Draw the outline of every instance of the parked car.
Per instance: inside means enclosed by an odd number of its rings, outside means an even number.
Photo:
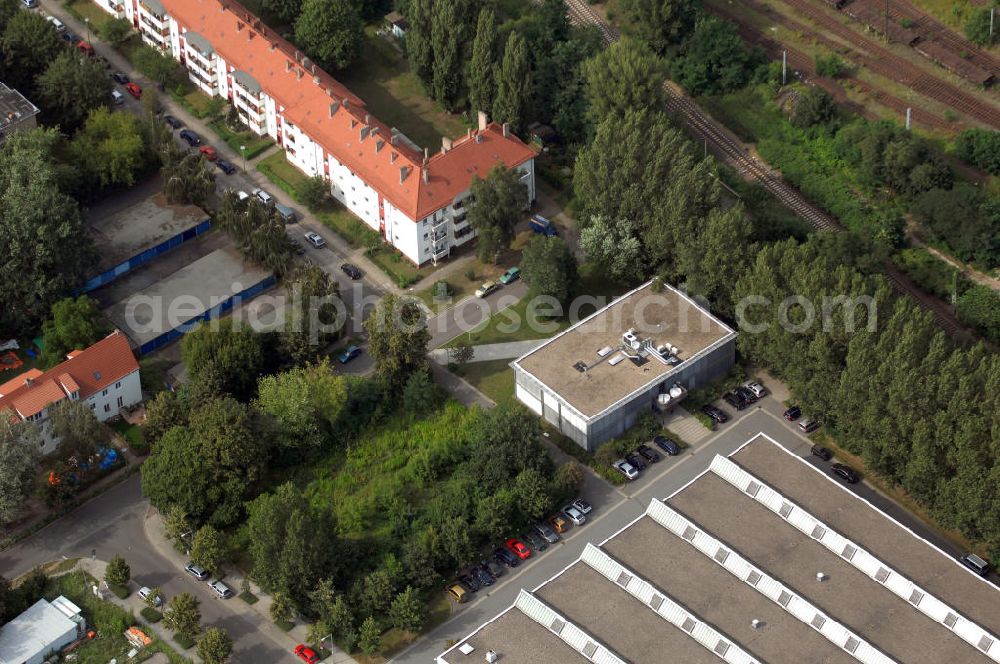
[[[801,410],[799,406],[794,405],[784,411],[783,416],[787,421],[795,421],[801,417]]]
[[[341,264],[341,269],[347,276],[353,280],[357,280],[362,278],[362,273],[360,269],[356,266],[352,264],[348,263]]]
[[[199,153],[204,156],[207,160],[211,161],[215,161],[219,158],[216,149],[211,146],[201,146],[199,149]]]
[[[830,461],[833,456],[832,452],[828,448],[818,445],[813,445],[811,448],[811,454],[825,461]]]
[[[271,204],[274,200],[272,196],[264,190],[257,188],[252,191],[252,195],[257,197],[260,201],[266,205]]]
[[[362,349],[356,346],[352,345],[337,357],[341,364],[346,364],[357,357],[362,353]]]
[[[706,404],[701,409],[703,413],[717,423],[721,424],[727,422],[729,418],[724,411],[710,404]]]
[[[133,82],[129,82],[125,87],[126,91],[137,100],[141,99],[142,93],[142,88],[137,84]]]
[[[242,202],[250,198],[250,195],[244,191],[243,190],[242,190],[237,191],[238,201]]]
[[[275,203],[274,208],[278,216],[282,218],[283,222],[287,224],[296,222],[296,214],[293,209],[279,203]]]
[[[447,594],[457,603],[464,603],[468,601],[470,595],[463,587],[456,583],[447,587],[446,590]]]
[[[524,560],[530,557],[531,553],[530,549],[521,541],[515,538],[510,538],[505,543],[508,549],[516,555],[522,560]]]
[[[209,587],[222,599],[228,599],[234,595],[233,591],[225,584],[221,581],[216,580],[208,582]]]
[[[309,231],[304,234],[305,239],[316,248],[321,248],[326,245],[325,240],[318,234],[314,232]]]
[[[816,420],[811,418],[806,418],[798,423],[799,429],[806,434],[809,434],[815,431],[820,427],[820,423]]]
[[[186,571],[197,579],[200,580],[206,580],[209,576],[207,571],[203,568],[193,563],[189,563],[185,568],[185,572]]]
[[[201,141],[200,137],[194,132],[188,129],[183,129],[179,134],[180,138],[186,142],[193,147],[199,145]]]
[[[543,538],[533,531],[529,530],[520,535],[520,539],[526,543],[533,550],[539,552],[546,550],[548,548],[548,544]]]
[[[460,584],[470,592],[477,592],[480,587],[480,585],[473,575],[467,573],[458,575],[458,583]]]
[[[216,166],[226,174],[230,175],[236,172],[236,167],[232,164],[226,160],[220,158],[215,161]]]
[[[991,566],[989,562],[975,554],[970,553],[961,557],[960,561],[966,566],[977,574],[984,577],[987,576],[990,570]]]
[[[520,564],[520,558],[508,549],[503,547],[500,547],[494,550],[494,557],[496,561],[511,568],[516,567]]]
[[[127,76],[123,72],[119,71],[115,71],[110,75],[118,84],[125,85],[130,82]]]
[[[639,471],[645,470],[646,464],[637,454],[633,453],[627,453],[623,456],[625,460]]]
[[[676,456],[680,454],[681,450],[680,446],[674,441],[663,436],[658,435],[653,438],[652,442],[667,454],[670,456]]]
[[[37,0],[22,0],[22,2],[26,8],[31,9],[37,7]]]
[[[168,114],[163,116],[164,122],[174,129],[178,129],[183,127],[183,123],[178,119],[174,116]]]
[[[560,539],[559,534],[554,529],[544,522],[538,522],[533,525],[534,531],[548,543],[557,543]]]
[[[46,20],[54,27],[57,32],[61,33],[66,31],[66,26],[58,19],[52,16],[46,16]]]
[[[755,381],[750,381],[745,384],[745,388],[752,392],[758,399],[764,397],[767,393],[767,392],[763,385],[759,382]]]
[[[637,479],[639,476],[639,472],[630,463],[623,459],[620,459],[613,463],[613,468],[617,470],[626,477],[629,481]]]
[[[294,649],[294,654],[301,660],[307,664],[317,664],[320,660],[316,652],[303,644],[299,644]]]
[[[470,572],[475,579],[479,583],[480,587],[487,587],[492,585],[496,582],[494,577],[487,568],[480,565],[476,565],[471,568]]]
[[[556,533],[560,534],[565,533],[569,529],[570,525],[568,521],[564,517],[557,514],[549,518],[549,523]]]
[[[745,404],[748,406],[756,402],[759,398],[757,394],[747,387],[739,386],[734,391],[738,397],[744,400]]]
[[[82,39],[74,33],[68,30],[61,33],[60,36],[64,41],[71,45],[73,45],[79,42]]]
[[[732,392],[727,391],[722,397],[725,402],[738,410],[743,410],[747,405],[746,401]]]
[[[577,498],[571,504],[583,514],[587,515],[591,513],[593,509],[592,505],[588,502],[581,498]]]
[[[486,297],[490,294],[495,291],[499,288],[499,284],[493,281],[489,281],[482,284],[475,292],[475,296],[478,298],[482,298]]]
[[[835,463],[831,467],[831,472],[836,476],[848,484],[852,484],[856,483],[860,480],[860,476],[851,468],[843,464]]]
[[[144,586],[138,591],[138,596],[146,603],[152,592],[151,588]],[[153,605],[156,607],[162,606],[162,598],[158,593],[152,601]]]
[[[657,452],[646,445],[642,444],[637,447],[636,453],[649,463],[657,463],[661,458]]]
[[[571,504],[563,507],[562,512],[574,525],[581,526],[586,522],[586,516]]]
[[[125,100],[124,95],[117,90],[112,90],[111,93],[112,100],[115,105],[119,105],[123,104]]]
[[[496,561],[495,559],[485,559],[480,562],[480,566],[487,570],[495,579],[501,577],[504,572],[504,566]]]
[[[515,266],[508,269],[500,278],[500,283],[505,284],[509,284],[519,279],[520,277],[520,268]]]
[[[89,43],[81,40],[76,43],[76,46],[79,51],[89,57],[94,57],[95,53],[93,46]]]

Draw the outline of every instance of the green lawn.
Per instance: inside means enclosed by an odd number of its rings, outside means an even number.
[[[111,20],[112,16],[98,7],[98,6],[89,0],[75,0],[71,2],[64,2],[64,6],[68,12],[80,21],[89,20],[90,28],[92,33],[91,37],[102,32],[106,23]],[[80,37],[87,38],[86,33]]]
[[[173,99],[179,103],[189,112],[197,117],[202,119],[216,115],[222,112],[228,102],[220,97],[211,97],[192,87],[186,94],[180,95],[173,91],[170,93]]]
[[[374,116],[391,127],[396,127],[420,146],[429,148],[433,152],[439,148],[442,136],[455,137],[465,132],[466,126],[458,115],[448,113],[424,94],[421,84],[415,75],[410,73],[405,57],[391,44],[384,39],[373,34],[373,30],[369,29],[366,34],[366,41],[363,52],[364,56],[344,72],[338,73],[338,79],[363,100]]]
[[[229,128],[224,119],[220,118],[210,122],[210,126],[223,141],[239,154],[241,146],[245,147],[244,157],[249,160],[259,155],[275,144],[268,136],[260,136],[249,130],[235,132]]]
[[[471,362],[456,369],[455,373],[471,384],[497,404],[514,399],[514,376],[513,371],[509,366],[510,360],[491,360],[482,362]]]
[[[132,446],[145,444],[141,429],[138,425],[129,423],[120,419],[112,423],[111,427],[118,433]]]
[[[85,580],[82,572],[77,571],[49,579],[44,592],[45,598],[51,600],[60,595],[64,595],[82,609],[89,627],[97,632],[97,636],[74,651],[76,664],[105,664],[115,657],[124,662],[125,655],[131,648],[122,633],[130,626],[136,625],[154,639],[152,644],[144,649],[144,653],[164,652],[172,664],[182,664],[190,662],[156,637],[151,630],[129,612],[93,596],[90,592],[90,586],[98,582],[88,575]]]

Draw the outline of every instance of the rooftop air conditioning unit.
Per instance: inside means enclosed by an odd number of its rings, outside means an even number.
[[[499,657],[497,653],[492,650],[487,650],[485,657],[485,661],[492,664],[498,661]]]

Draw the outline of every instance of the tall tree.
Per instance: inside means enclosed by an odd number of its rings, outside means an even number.
[[[359,629],[358,638],[358,645],[367,655],[372,656],[381,649],[382,645],[381,636],[381,629],[373,616],[368,616],[364,621]]]
[[[323,67],[332,70],[344,70],[359,56],[364,40],[363,27],[357,3],[353,0],[303,0],[301,13],[295,23],[295,35],[297,43]]]
[[[215,189],[215,176],[208,162],[197,153],[182,150],[173,139],[160,146],[161,174],[164,184],[164,191],[169,203],[192,204],[204,206],[209,196]],[[231,189],[225,194],[235,196]]]
[[[257,378],[265,369],[263,342],[260,335],[247,326],[238,324],[230,317],[208,323],[200,324],[181,339],[181,354],[193,385],[209,375],[219,379],[222,391],[244,400],[252,396],[255,390]]]
[[[204,664],[226,664],[231,658],[233,646],[233,640],[223,628],[213,627],[207,630],[199,640],[197,648],[198,656]]]
[[[182,592],[169,600],[163,619],[163,623],[178,634],[193,638],[201,632],[201,620],[200,601],[188,592]]]
[[[305,265],[295,268],[285,279],[285,288],[291,304],[286,307],[286,324],[280,332],[282,349],[295,364],[303,364],[317,361],[327,346],[342,335],[345,319],[340,317],[341,313],[346,313],[339,295],[339,284],[327,272],[315,265]]]
[[[655,110],[664,108],[666,97],[663,87],[665,68],[660,59],[647,47],[636,39],[624,38],[616,42],[605,50],[583,64],[583,72],[586,79],[588,110],[594,123],[598,124],[605,118],[611,116],[619,118],[628,110]]]
[[[410,0],[407,17],[409,25],[406,34],[405,45],[411,69],[422,82],[426,89],[430,89],[433,74],[434,56],[432,34],[432,14],[433,0]]]
[[[625,0],[622,4],[631,29],[637,37],[649,44],[657,52],[664,55],[673,46],[681,43],[690,33],[700,9],[700,3],[696,0]]]
[[[85,295],[81,295],[76,298],[65,298],[53,304],[51,318],[45,322],[42,329],[45,340],[45,348],[43,352],[43,359],[45,366],[52,367],[65,360],[68,353],[73,350],[83,350],[108,335],[109,327],[101,317],[96,301]]]
[[[0,79],[29,98],[35,97],[35,78],[47,68],[64,50],[63,42],[42,14],[29,11],[18,11],[7,23],[0,40]]]
[[[518,33],[514,32],[509,35],[505,48],[503,59],[496,75],[497,91],[493,107],[493,116],[497,122],[510,123],[515,131],[520,131],[527,115],[530,92],[532,88],[530,77],[530,63],[526,40]]]
[[[470,106],[473,111],[482,111],[488,113],[493,109],[496,87],[497,32],[496,15],[492,7],[487,6],[482,9],[478,17],[475,37],[467,72],[467,83]]]
[[[54,130],[36,130],[8,136],[0,154],[0,254],[5,258],[0,263],[0,328],[9,336],[32,336],[49,313],[52,305],[68,291],[79,285],[96,260],[91,239],[85,228],[82,214],[77,202],[61,191],[57,174],[51,154],[60,138]]]
[[[672,77],[692,95],[721,94],[735,90],[746,84],[757,67],[766,61],[760,47],[750,48],[740,36],[734,23],[712,15],[702,15],[696,22],[694,30],[686,41],[683,55],[676,57],[672,60]]]
[[[224,534],[208,523],[197,530],[194,535],[191,550],[191,560],[204,568],[213,572],[219,577],[223,574],[222,565],[227,556],[227,542]]]
[[[563,238],[534,235],[524,249],[521,264],[524,282],[529,286],[529,297],[546,296],[554,298],[564,305],[568,303],[578,278],[576,261]]]
[[[285,372],[262,377],[260,381],[256,406],[263,412],[273,417],[278,425],[278,442],[283,447],[300,452],[306,449],[323,447],[335,433],[335,428],[348,401],[347,381],[343,377],[335,374],[331,366],[325,361],[317,365],[295,368]]]
[[[424,314],[415,301],[398,297],[388,292],[377,304],[373,312],[363,323],[369,339],[369,351],[375,362],[376,373],[386,386],[397,392],[402,390],[411,374],[426,367],[427,346],[430,336]]]
[[[108,562],[105,573],[105,579],[109,585],[126,586],[131,578],[131,570],[129,565],[121,555],[117,554]]]
[[[42,439],[38,428],[31,422],[13,422],[7,417],[0,417],[0,524],[6,524],[16,517],[31,494],[33,488]]]
[[[90,407],[84,401],[64,399],[49,407],[49,424],[52,435],[59,439],[59,453],[63,459],[74,455],[79,459],[85,458],[97,452],[99,447],[105,446],[110,438],[108,429],[98,421]]]
[[[613,221],[598,213],[587,221],[580,234],[580,246],[589,261],[599,265],[608,276],[616,280],[628,283],[635,283],[643,279],[646,275],[642,245],[635,224],[629,220]]]
[[[303,0],[263,0],[261,4],[262,11],[272,14],[281,22],[287,24],[293,24],[300,14],[302,9]]]
[[[434,57],[432,68],[432,96],[447,110],[453,109],[460,93],[462,65],[462,43],[460,39],[464,32],[461,22],[460,0],[436,0],[433,4],[431,38]]]
[[[104,68],[97,60],[85,57],[73,51],[63,51],[36,79],[37,90],[36,97],[39,107],[43,109],[43,118],[48,125],[59,125],[63,132],[71,134],[82,126],[90,111],[108,104],[113,86]]]
[[[72,140],[71,149],[75,162],[102,187],[117,185],[133,186],[138,172],[144,163],[145,147],[137,118],[132,113],[116,113],[102,107],[90,112],[82,128]]]
[[[425,605],[420,599],[414,588],[407,586],[405,590],[399,593],[392,601],[389,611],[389,618],[393,626],[403,631],[419,633],[423,627],[427,618]]]
[[[499,165],[493,168],[484,180],[474,176],[470,189],[474,202],[469,206],[468,215],[469,224],[476,232],[478,238],[477,255],[483,262],[494,262],[498,253],[507,248],[514,237],[514,228],[523,215],[528,203],[527,187],[522,183],[518,172]]]

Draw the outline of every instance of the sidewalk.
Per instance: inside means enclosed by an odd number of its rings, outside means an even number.
[[[244,616],[259,631],[265,634],[273,641],[286,644],[289,651],[301,643],[308,643],[307,634],[308,626],[303,622],[297,619],[295,626],[286,633],[274,624],[270,617],[271,597],[264,593],[251,579],[250,590],[260,600],[251,606],[236,596],[226,604],[229,609]],[[160,555],[169,560],[181,570],[188,563],[187,558],[178,552],[166,536],[162,519],[152,506],[147,512],[143,525],[145,534],[150,544]],[[348,654],[335,647],[332,653],[324,662],[334,664],[358,664]],[[233,591],[238,594],[242,585],[243,576],[235,572],[227,572],[222,578]]]
[[[509,359],[515,359],[533,350],[548,339],[539,340],[532,340],[479,345],[473,346],[474,352],[473,356],[469,361],[470,363]],[[447,365],[449,361],[448,349],[439,348],[432,350],[429,354],[432,360],[442,365]]]

